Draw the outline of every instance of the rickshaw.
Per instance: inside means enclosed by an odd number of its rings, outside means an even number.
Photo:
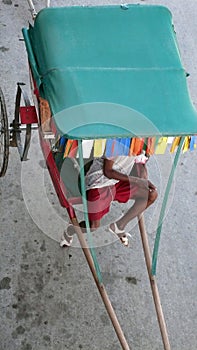
[[[182,65],[175,32],[170,11],[164,6],[133,5],[50,7],[50,1],[37,15],[32,1],[28,1],[34,22],[22,30],[28,56],[30,71],[30,83],[34,104],[32,106],[21,82],[17,84],[15,115],[12,123],[8,126],[6,107],[2,91],[0,89],[1,109],[0,132],[1,161],[0,176],[4,176],[8,165],[9,147],[17,147],[21,161],[26,161],[30,143],[32,129],[38,129],[40,144],[53,184],[62,207],[66,208],[70,221],[73,225],[102,299],[123,349],[130,349],[105,289],[95,250],[88,219],[85,182],[85,171],[94,156],[121,154],[126,156],[144,153],[149,156],[155,154],[162,153],[167,144],[168,137],[172,138],[172,149],[176,150],[161,209],[155,240],[152,258],[145,226],[143,214],[138,220],[147,269],[161,333],[164,349],[169,350],[170,345],[156,280],[157,261],[162,225],[169,193],[179,156],[183,149],[195,149],[197,145],[197,113],[191,101],[186,80],[188,75]],[[84,239],[73,204],[83,203],[88,240]],[[85,156],[84,151],[84,140],[90,145]]]

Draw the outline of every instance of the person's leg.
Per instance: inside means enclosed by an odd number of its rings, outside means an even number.
[[[157,197],[157,191],[155,190],[149,191],[151,190],[145,189],[138,189],[138,190],[133,198],[135,201],[133,205],[120,219],[116,221],[117,228],[121,231],[123,231],[124,230],[126,225],[133,219],[139,215],[155,201]],[[113,231],[115,230],[115,226],[113,222],[110,226],[110,227]]]
[[[158,196],[158,193],[156,189],[155,190],[151,190],[151,192],[149,189],[149,193],[147,205],[145,209],[147,208],[154,203]]]
[[[103,216],[104,216],[109,212],[111,201],[112,203],[113,197],[113,187],[115,186],[107,186],[105,187],[92,189],[88,191],[87,190],[88,210],[88,214],[91,231],[94,231],[100,227],[100,222]]]
[[[103,188],[97,188],[87,191],[87,192],[88,213],[90,226],[91,231],[94,231],[100,227],[100,222],[102,217],[109,212],[110,205],[113,198],[113,194],[112,196],[113,191],[112,186],[107,187],[107,186]],[[70,238],[71,237],[75,234],[75,227],[71,224],[69,224],[67,228],[67,234]],[[85,221],[81,221],[79,224],[81,228],[84,233],[86,232],[86,226]]]
[[[95,231],[96,229],[100,227],[100,220],[90,220],[89,222],[91,231]],[[79,224],[82,229],[82,232],[86,232],[86,225],[85,221],[81,221]]]
[[[68,247],[72,244],[73,240],[73,239],[74,234],[76,234],[75,226],[71,224],[69,224],[64,232],[60,242],[60,246],[62,247],[66,246]],[[100,225],[100,220],[96,220],[94,221],[90,221],[90,227],[91,231],[95,231]],[[80,228],[81,226],[81,231],[84,233],[86,233],[86,228],[85,221],[81,221],[79,224]]]

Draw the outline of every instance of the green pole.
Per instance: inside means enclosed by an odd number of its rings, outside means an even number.
[[[174,176],[175,171],[178,161],[181,151],[185,138],[183,137],[181,137],[179,145],[177,149],[176,155],[175,155],[171,170],[166,188],[163,201],[159,218],[157,230],[156,235],[153,252],[152,259],[152,267],[151,272],[153,276],[156,275],[156,270],[158,254],[160,240],[163,221],[167,204],[169,194]]]
[[[80,171],[81,189],[82,197],[84,212],[84,216],[86,227],[87,234],[89,246],[92,257],[97,275],[99,283],[101,284],[102,282],[102,277],[101,273],[97,259],[95,251],[93,247],[93,243],[92,234],[90,228],[88,214],[87,202],[86,193],[85,181],[84,164],[83,155],[82,144],[82,140],[79,140],[78,143],[79,155]]]

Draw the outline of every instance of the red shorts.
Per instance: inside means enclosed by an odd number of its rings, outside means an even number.
[[[87,191],[88,209],[89,220],[92,221],[96,220],[100,220],[104,215],[108,213],[110,209],[110,205],[112,201],[117,201],[121,203],[125,203],[130,199],[134,198],[138,189],[139,188],[135,185],[132,186],[129,182],[122,181],[120,181],[114,185],[100,188],[91,189]]]

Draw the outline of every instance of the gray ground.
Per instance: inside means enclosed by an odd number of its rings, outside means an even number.
[[[76,239],[73,248],[61,250],[58,242],[68,217],[59,206],[40,152],[36,132],[33,137],[30,153],[30,160],[22,166],[16,150],[11,148],[9,166],[6,176],[0,180],[0,230],[1,234],[0,281],[1,318],[0,327],[0,350],[41,350],[50,349],[61,350],[65,349],[118,350],[120,346],[96,288],[82,252]],[[168,328],[172,350],[195,350],[197,346],[197,318],[196,297],[197,293],[196,260],[196,248],[197,244],[196,231],[197,222],[196,209],[197,199],[196,152],[189,152],[181,156],[174,185],[171,193],[166,217],[164,222],[157,275],[163,308]],[[120,214],[120,207],[115,205],[103,224],[102,230],[94,235],[97,246],[96,250],[106,288],[128,341],[134,350],[150,350],[163,349],[144,262],[140,238],[136,222],[131,225],[132,241],[129,249],[124,248],[117,242],[112,242],[112,238],[106,231],[106,225]],[[21,28],[28,25],[31,18],[26,1],[0,0],[0,34],[1,86],[4,91],[8,113],[11,121],[13,116],[16,82],[23,81],[29,84],[26,52],[22,40]],[[186,69],[191,75],[188,82],[193,102],[197,106],[197,22],[197,0],[147,1],[143,3],[168,5],[172,12],[183,62]],[[150,243],[152,247],[163,192],[171,162],[169,154],[153,158],[149,163],[150,178],[156,183],[161,197],[154,206],[147,211],[146,218]],[[53,1],[59,4],[93,4],[93,1],[76,1]],[[97,1],[97,4],[115,4],[119,1]],[[44,1],[35,1],[36,8],[41,8]]]

